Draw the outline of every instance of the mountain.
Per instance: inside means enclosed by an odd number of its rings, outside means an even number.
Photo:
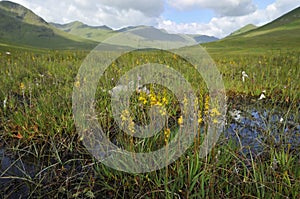
[[[188,34],[188,36],[192,37],[196,42],[200,44],[205,43],[211,42],[219,40],[217,37],[204,35],[198,35]]]
[[[251,30],[255,30],[254,29],[258,28],[258,27],[252,24],[249,24],[231,33],[230,36],[234,36],[247,32]]]
[[[91,26],[84,24],[81,22],[76,21],[66,24],[62,24],[50,23],[55,27],[59,29],[74,35],[82,37],[88,39],[100,42],[111,36],[112,36],[118,33],[131,32],[136,34],[146,40],[164,40],[169,42],[171,41],[186,42],[190,43],[191,41],[199,43],[205,43],[218,40],[218,38],[204,35],[195,35],[173,34],[169,33],[162,29],[157,29],[153,27],[149,26],[131,26],[125,27],[115,31],[110,28],[106,26]]]
[[[196,45],[197,43],[194,39],[186,35],[182,34],[171,34],[161,29],[157,29],[153,27],[149,26],[137,26],[135,27],[128,27],[125,29],[118,30],[114,36],[104,41],[106,43],[113,45],[119,45],[121,44],[129,47],[140,48],[160,48],[164,49],[177,48],[181,47],[186,46]]]
[[[106,26],[90,26],[78,21],[77,21],[66,24],[49,23],[52,25],[56,28],[57,28],[73,35],[79,36],[83,38],[89,39],[97,42],[102,41],[107,38],[111,36],[116,33],[112,30],[112,29]]]
[[[101,26],[95,27],[84,24],[80,22],[76,21],[68,24],[56,24],[52,23],[53,26],[59,29],[74,35],[100,42],[101,42],[110,37],[115,36],[109,42],[114,45],[125,44],[132,47],[136,47],[140,44],[143,44],[144,47],[148,46],[151,47],[157,46],[158,47],[170,45],[173,47],[178,46],[193,45],[197,44],[196,40],[192,37],[182,34],[172,34],[162,29],[158,29],[151,26],[129,26],[115,31],[110,28],[106,26]],[[126,35],[126,38],[122,38],[122,36]],[[136,41],[139,43],[134,43]]]
[[[221,40],[215,42],[204,44],[208,51],[212,53],[225,52],[240,52],[244,51],[246,53],[250,51],[257,53],[264,52],[267,50],[275,50],[282,49],[295,50],[299,51],[300,41],[300,7],[299,7],[285,14],[271,22],[264,25],[260,27],[238,34],[229,36]]]
[[[96,43],[76,36],[71,35],[59,30],[48,24],[45,20],[38,16],[30,10],[18,4],[8,1],[0,1],[0,43],[4,44],[29,46],[34,47],[43,48],[66,49],[89,48],[95,47]]]

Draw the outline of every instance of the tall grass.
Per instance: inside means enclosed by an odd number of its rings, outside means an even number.
[[[15,165],[19,165],[18,161],[29,159],[36,169],[33,175],[27,175],[26,167],[18,166],[24,175],[19,176],[7,171],[1,171],[0,180],[9,180],[5,186],[0,185],[3,197],[10,196],[25,184],[28,196],[42,198],[46,197],[123,198],[281,198],[300,198],[300,185],[299,148],[293,148],[278,146],[271,142],[266,143],[261,156],[257,156],[248,149],[249,153],[242,153],[240,145],[222,135],[217,144],[205,158],[199,158],[199,148],[202,138],[200,132],[194,143],[183,156],[164,169],[143,174],[131,174],[114,170],[98,162],[86,150],[77,134],[73,119],[71,98],[77,72],[87,53],[78,51],[53,51],[36,53],[27,51],[13,51],[7,56],[4,49],[0,55],[0,101],[0,130],[1,142],[15,158]],[[145,152],[163,147],[172,139],[180,127],[178,123],[181,114],[178,101],[170,91],[156,85],[147,85],[153,96],[141,98],[141,94],[136,93],[131,97],[132,105],[130,111],[134,121],[144,124],[148,122],[147,112],[152,105],[163,104],[169,117],[165,129],[151,139],[134,139],[130,136],[125,136],[121,129],[116,126],[110,107],[110,96],[107,90],[113,88],[119,77],[135,65],[156,62],[168,65],[179,71],[189,80],[196,91],[199,103],[200,114],[203,118],[212,116],[209,108],[205,105],[207,90],[200,75],[184,60],[162,52],[135,52],[123,56],[114,62],[106,72],[105,79],[101,79],[96,95],[97,119],[112,141],[128,150]],[[229,98],[239,104],[246,107],[250,103],[262,109],[268,104],[272,110],[283,109],[296,114],[295,123],[299,125],[299,97],[300,56],[299,52],[289,52],[260,55],[215,56],[214,59],[222,75]],[[266,101],[257,101],[262,90],[266,90]],[[243,82],[240,75],[244,70],[250,77]],[[202,134],[207,124],[205,120],[200,122]],[[229,107],[236,105],[229,103]]]

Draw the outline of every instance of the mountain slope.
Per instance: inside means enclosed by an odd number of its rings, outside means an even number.
[[[50,24],[57,28],[66,32],[73,35],[79,36],[83,38],[89,39],[98,42],[102,41],[105,39],[109,37],[113,34],[115,34],[113,30],[110,28],[106,26],[89,26],[80,22],[77,21],[66,24],[64,24],[50,23]]]
[[[211,42],[219,40],[218,38],[211,36],[204,35],[194,34],[188,34],[188,36],[189,36],[195,40],[196,42],[200,44],[205,43]]]
[[[231,33],[229,36],[234,36],[247,32],[255,29],[258,28],[258,27],[252,24],[249,24]]]
[[[17,45],[31,46],[41,48],[62,48],[66,49],[83,48],[91,48],[96,45],[96,43],[82,38],[70,35],[49,25],[46,21],[41,18],[28,9],[18,4],[12,2],[6,1],[0,1],[0,43],[4,43],[8,44]]]
[[[208,50],[208,51],[217,53],[218,51],[227,52],[232,51],[230,52],[243,51],[248,52],[249,50],[255,52],[265,52],[266,50],[283,49],[295,50],[299,50],[300,42],[300,6],[275,20],[265,25],[260,27],[237,35],[229,36],[219,41],[206,44],[204,44]]]
[[[198,43],[205,43],[215,41],[219,38],[202,35],[195,35],[175,34],[171,34],[161,29],[157,29],[153,27],[149,26],[129,26],[115,31],[110,28],[106,26],[91,26],[84,24],[81,22],[77,21],[65,24],[50,23],[55,27],[68,33],[88,39],[100,42],[118,33],[128,32],[129,31],[134,32],[146,40],[154,40],[177,41],[182,40],[179,42],[186,42],[195,41]],[[142,29],[143,33],[141,34]],[[148,30],[149,32],[144,31]]]

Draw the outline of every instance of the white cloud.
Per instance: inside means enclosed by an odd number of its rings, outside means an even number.
[[[208,23],[177,23],[173,21],[166,19],[160,19],[158,26],[160,28],[165,29],[170,32],[177,33],[183,33],[204,34],[217,37],[222,38],[228,35],[234,31],[246,25],[251,23],[260,26],[265,24],[277,18],[296,7],[300,5],[293,0],[276,0],[273,4],[268,5],[266,9],[261,9],[244,16],[225,16],[215,17],[211,19]],[[194,0],[186,0],[182,2],[190,3],[195,2]],[[187,5],[192,5],[191,3]]]
[[[256,7],[252,1],[253,0],[167,0],[170,5],[180,10],[188,10],[197,8],[204,9],[211,9],[215,11],[217,15],[224,16],[239,16],[248,14],[254,12],[256,9]]]
[[[158,17],[163,11],[164,5],[164,1],[162,0],[150,0],[152,1],[146,0],[102,0],[97,2],[101,3],[100,4],[115,8],[119,10],[125,11],[126,10],[134,10],[139,11],[143,13],[147,16],[152,17]]]
[[[116,29],[119,28],[131,25],[155,25],[157,17],[161,15],[164,9],[164,0],[151,0],[153,1],[145,0],[66,0],[62,1],[52,0],[11,0],[22,5],[30,9],[47,21],[61,23],[66,23],[77,20],[90,25],[106,25]]]

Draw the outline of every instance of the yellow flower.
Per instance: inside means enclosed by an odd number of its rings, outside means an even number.
[[[203,121],[202,114],[200,110],[198,110],[198,122],[200,125]]]
[[[20,84],[20,89],[23,90],[25,89],[25,86],[23,82]]]
[[[183,123],[183,117],[181,115],[178,119],[178,124],[181,126]]]
[[[130,115],[130,112],[127,110],[123,110],[121,114],[122,126],[126,128],[127,127],[130,132],[130,133],[134,134],[135,130],[134,123]]]
[[[162,116],[166,116],[167,113],[165,108],[163,107],[161,107],[161,109],[159,111]]]
[[[168,141],[168,140],[170,136],[170,129],[168,128],[164,130],[164,136],[165,136],[164,140],[167,145]]]
[[[121,119],[123,122],[127,120],[128,118],[129,116],[130,118],[130,114],[128,110],[123,110],[121,115]]]
[[[164,105],[165,103],[165,105],[168,104],[168,99],[167,101],[166,97],[163,97],[162,101]]]
[[[147,99],[143,96],[140,96],[139,99],[139,101],[142,101],[144,105],[147,103]]]
[[[218,123],[218,120],[217,119],[213,119],[213,123],[216,124]]]
[[[75,83],[75,87],[78,88],[80,87],[80,81],[76,81]]]
[[[199,117],[198,119],[198,123],[201,124],[203,121],[202,117]]]
[[[150,104],[152,105],[156,105],[157,103],[157,99],[155,95],[151,95],[150,98]]]
[[[219,116],[222,114],[217,110],[219,109],[213,108],[211,111],[210,115],[213,116]]]

